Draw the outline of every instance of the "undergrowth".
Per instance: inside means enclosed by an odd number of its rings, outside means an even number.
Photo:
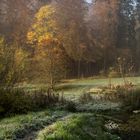
[[[10,89],[0,88],[0,115],[3,116],[8,115],[21,114],[26,113],[30,111],[36,111],[46,107],[53,106],[57,103],[60,103],[63,99],[64,101],[63,97],[59,97],[61,96],[57,93],[53,92],[49,90],[45,90],[47,91],[41,89],[38,91],[31,92],[31,93],[26,91],[22,89],[8,88]]]

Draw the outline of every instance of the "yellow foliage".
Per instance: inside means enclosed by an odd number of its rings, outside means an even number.
[[[35,41],[35,33],[31,31],[27,33],[27,37],[29,42],[31,43]]]
[[[37,16],[35,16],[38,22],[41,21],[48,19],[52,19],[53,14],[54,16],[55,10],[53,7],[54,6],[48,5],[47,6],[43,6],[36,15]]]
[[[65,56],[65,54],[61,51],[61,47],[60,46],[62,45],[60,40],[59,39],[57,27],[57,22],[54,16],[56,11],[52,5],[42,7],[36,15],[35,17],[35,21],[30,30],[27,36],[28,41],[34,46],[34,59],[36,63],[37,71],[40,71],[41,75],[47,75],[42,78],[46,77],[48,83],[49,82],[51,84],[58,79],[62,78],[62,74],[64,76],[65,67],[63,65],[65,60],[63,56]]]
[[[17,66],[21,65],[27,55],[22,49],[16,49],[15,54],[15,61]]]
[[[56,22],[54,18],[55,10],[53,6],[49,5],[45,6],[43,6],[35,16],[35,22],[32,26],[30,31],[29,31],[27,35],[27,40],[28,38],[29,43],[34,44],[35,42],[35,45],[39,47],[44,46],[49,46],[53,43],[58,41],[56,34],[57,30]]]

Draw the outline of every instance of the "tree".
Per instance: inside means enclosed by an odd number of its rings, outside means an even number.
[[[87,39],[87,35],[86,37],[87,30],[85,21],[86,11],[86,5],[84,0],[62,0],[60,1],[56,1],[58,2],[54,3],[54,7],[56,8],[56,12],[55,17],[57,24],[59,38],[61,39],[63,43],[63,47],[64,47],[66,52],[70,58],[77,62],[78,67],[77,68],[77,74],[79,78],[81,75],[81,62],[84,58],[84,54],[87,47],[87,43],[86,45]]]
[[[20,48],[15,44],[9,45],[7,45],[3,37],[0,37],[0,80],[1,78],[0,85],[3,86],[12,86],[18,82],[20,82],[22,79],[25,71],[26,61],[27,55],[25,51]]]
[[[131,55],[131,60],[133,61],[135,66],[134,66],[135,68],[134,70],[136,73],[137,69],[137,60],[136,56],[137,56],[136,37],[135,25],[136,23],[135,16],[135,12],[136,6],[135,8],[136,1],[132,0],[125,0],[127,1],[120,0],[120,5],[119,16],[119,20],[118,33],[117,46],[120,48],[129,48],[131,52],[130,57]]]
[[[135,33],[136,43],[136,53],[137,51],[136,56],[137,54],[136,60],[138,61],[136,61],[138,72],[140,72],[140,65],[139,61],[140,57],[140,1],[138,0],[136,2],[135,18],[136,22],[135,23],[135,31],[136,35]]]
[[[99,0],[94,2],[93,3],[90,9],[90,14],[88,19],[90,32],[92,32],[92,36],[94,43],[97,47],[101,48],[102,56],[102,67],[103,71],[106,71],[110,66],[107,65],[111,65],[114,63],[116,55],[115,52],[116,43],[117,37],[118,19],[118,9],[119,7],[118,0]]]
[[[53,17],[55,13],[55,9],[51,5],[47,5],[47,6],[42,7],[36,15],[35,22],[32,26],[30,31],[29,31],[27,36],[28,38],[29,43],[34,47],[34,55],[33,60],[37,63],[35,64],[36,68],[36,76],[42,78],[40,77],[44,77],[43,79],[47,80],[47,84],[48,83],[50,88],[53,88],[56,83],[57,82],[66,75],[66,62],[67,58],[65,54],[65,52],[59,39],[57,35],[57,28],[56,23]]]
[[[120,4],[119,7],[120,5],[119,14],[119,19],[118,34],[118,46],[121,47],[125,47],[134,48],[135,46],[135,29],[134,31],[135,23],[134,8],[134,0],[129,0],[123,1],[125,0],[120,0]]]
[[[9,0],[1,0],[0,3],[0,30],[1,34],[5,36],[6,37],[4,38],[8,40],[8,44],[10,42],[16,41],[15,40],[19,42],[20,44],[20,45],[25,43],[26,41],[26,35],[28,28],[32,23],[34,15],[38,10],[41,6],[49,2],[51,0]]]

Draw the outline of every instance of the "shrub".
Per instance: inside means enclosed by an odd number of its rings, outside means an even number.
[[[31,110],[32,106],[31,101],[30,103],[30,99],[26,94],[25,96],[25,92],[23,90],[15,89],[7,89],[1,88],[0,91],[0,105],[2,109],[1,113],[0,111],[1,114],[12,113],[25,113],[29,110]]]
[[[132,85],[131,83],[130,85],[118,86],[114,87],[113,90],[105,90],[104,93],[104,97],[105,99],[114,101],[117,100],[121,101],[124,107],[130,110],[136,110],[140,108],[140,89],[135,89]]]
[[[49,90],[45,90],[41,89],[42,90],[36,91],[33,93],[32,93],[31,97],[33,102],[32,103],[36,106],[40,108],[41,108],[52,105],[58,102],[61,102],[60,97],[60,95],[59,94],[54,92],[54,91]]]
[[[10,43],[7,44],[5,39],[3,38],[5,37],[0,36],[0,85],[3,86],[7,86],[7,87],[15,85],[17,83],[22,81],[25,73],[27,62],[27,57],[28,55],[24,48],[23,50],[22,47],[18,46],[18,43],[14,42],[12,44]]]
[[[49,90],[47,91],[42,90],[38,91],[33,91],[35,92],[29,93],[26,92],[22,89],[9,89],[1,88],[0,91],[0,115],[14,114],[27,113],[28,111],[32,111],[47,107],[51,105],[53,105],[58,102],[60,102],[60,99],[59,94],[55,94],[55,93]]]
[[[4,111],[4,109],[1,105],[0,107],[0,113],[1,115]]]
[[[76,104],[72,101],[66,101],[65,104],[65,109],[70,112],[76,112],[77,108],[76,110]]]
[[[104,99],[108,100],[112,100],[116,101],[117,100],[122,100],[122,101],[130,95],[130,90],[131,92],[136,90],[134,90],[135,85],[131,82],[130,81],[126,81],[126,82],[125,84],[121,84],[120,86],[120,84],[114,85],[113,84],[109,87],[104,87],[102,93],[104,95]]]
[[[113,71],[109,73],[109,77],[114,77],[115,78],[120,77],[120,73],[116,72],[117,71]]]
[[[105,76],[106,74],[107,73],[103,70],[99,71],[99,73],[100,76]]]
[[[113,78],[120,77],[121,76],[119,72],[117,71],[116,70],[114,67],[110,67],[109,70],[108,77],[112,78],[115,77]]]
[[[79,97],[79,101],[82,103],[86,103],[93,100],[93,99],[90,93],[84,93]]]
[[[124,93],[125,95],[122,99],[123,105],[127,107],[132,110],[136,110],[140,108],[140,89],[134,89],[129,91],[128,91]]]

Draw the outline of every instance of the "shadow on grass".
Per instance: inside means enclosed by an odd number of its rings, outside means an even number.
[[[87,85],[89,86],[85,85],[76,85],[72,84],[68,84],[66,85],[60,85],[55,88],[56,91],[65,90],[75,90],[82,89],[86,87],[92,87],[92,85]]]

